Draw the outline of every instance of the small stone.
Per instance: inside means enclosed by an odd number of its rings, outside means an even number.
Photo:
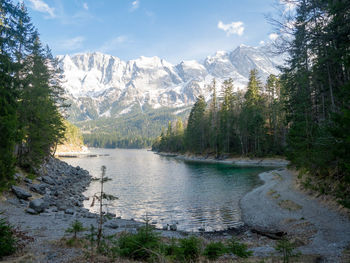
[[[24,178],[24,182],[29,183],[27,184],[32,184],[32,180],[28,178]]]
[[[11,186],[12,190],[16,196],[20,199],[22,199],[26,200],[30,197],[32,196],[32,195],[20,187],[15,186]]]
[[[94,214],[89,212],[89,213],[86,214],[86,217],[89,218],[94,218],[97,216]]]
[[[75,212],[71,209],[66,209],[65,212],[65,214],[68,214],[73,215],[74,213]]]
[[[27,208],[26,211],[29,215],[30,214],[34,215],[38,214],[35,210],[31,208]]]
[[[109,228],[115,229],[119,228],[119,226],[117,222],[113,220],[108,221],[105,225],[105,226]]]

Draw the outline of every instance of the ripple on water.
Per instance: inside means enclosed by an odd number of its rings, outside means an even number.
[[[112,180],[105,184],[105,192],[118,196],[119,200],[110,203],[107,210],[126,219],[133,218],[142,222],[146,215],[153,221],[157,221],[157,227],[162,227],[163,224],[169,224],[178,223],[178,230],[195,231],[203,227],[208,231],[221,230],[242,225],[239,204],[240,197],[261,183],[257,175],[267,168],[252,167],[248,168],[239,168],[224,164],[182,161],[172,158],[160,156],[145,150],[101,149],[94,149],[93,152],[99,154],[109,154],[109,156],[99,156],[95,158],[79,158],[63,159],[68,163],[75,166],[79,166],[87,170],[95,177],[100,176],[100,167],[104,164],[107,168],[107,174]],[[99,191],[99,182],[92,182],[85,194],[90,196]],[[93,211],[97,211],[97,206],[90,209],[90,204],[87,200],[85,206]]]

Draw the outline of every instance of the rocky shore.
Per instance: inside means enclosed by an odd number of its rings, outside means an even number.
[[[90,174],[85,170],[79,167],[73,167],[64,162],[54,158],[50,158],[37,172],[39,176],[32,180],[19,173],[15,175],[17,185],[12,187],[12,191],[2,196],[0,200],[0,217],[4,217],[14,226],[18,229],[25,232],[28,236],[34,238],[34,242],[29,242],[22,251],[18,254],[8,258],[6,262],[48,262],[52,263],[65,262],[69,262],[76,257],[81,256],[82,252],[81,249],[57,247],[56,243],[63,237],[67,235],[66,231],[70,226],[74,220],[79,220],[87,228],[91,225],[97,226],[97,214],[91,213],[83,205],[84,200],[89,199],[82,194],[87,188],[91,180]],[[135,232],[143,224],[135,221],[119,219],[115,217],[110,219],[105,219],[104,226],[104,234],[109,235],[123,231]]]
[[[228,164],[236,166],[248,166],[271,167],[286,167],[290,162],[282,158],[259,158],[237,157],[232,157],[223,155],[218,158],[212,155],[207,154],[205,155],[197,155],[188,153],[184,154],[171,153],[161,152],[156,152],[159,156],[170,157],[181,160],[190,161],[200,162],[215,163],[219,163]]]
[[[264,184],[247,194],[241,201],[241,208],[245,225],[238,229],[230,229],[226,231],[191,233],[208,240],[218,241],[234,236],[246,244],[253,253],[253,260],[278,258],[280,256],[274,248],[276,244],[274,233],[283,233],[297,245],[296,251],[303,253],[303,259],[296,262],[348,262],[349,256],[344,258],[343,251],[350,244],[350,220],[324,206],[319,202],[300,192],[294,186],[294,176],[285,167],[260,174]],[[90,213],[88,209],[83,207],[83,203],[88,197],[83,194],[92,179],[87,171],[79,167],[73,167],[57,159],[52,158],[37,171],[40,176],[33,180],[27,178],[20,174],[16,174],[17,185],[0,199],[0,207],[1,217],[6,217],[10,223],[34,238],[34,242],[29,242],[21,252],[9,258],[4,262],[71,262],[74,258],[82,256],[82,249],[57,245],[61,239],[67,235],[65,231],[69,228],[74,220],[78,220],[87,228],[91,225],[97,226],[97,214]],[[126,220],[111,215],[110,219],[105,218],[104,227],[104,235],[110,235],[123,231],[134,232],[144,223]],[[170,238],[174,237],[180,238],[191,234],[178,231],[157,230],[163,237]],[[232,162],[232,160],[217,160],[221,162]]]

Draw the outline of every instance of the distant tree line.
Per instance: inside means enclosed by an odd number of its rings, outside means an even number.
[[[109,133],[93,133],[89,134],[83,134],[84,142],[87,146],[91,147],[102,148],[118,148],[139,149],[151,147],[154,140],[153,138],[146,138],[138,136],[126,137],[121,136],[117,134]]]
[[[306,178],[305,185],[322,193],[334,193],[343,205],[350,207],[350,25],[350,2],[339,0],[332,1],[294,0],[283,0],[296,7],[291,16],[284,16],[285,20],[275,21],[280,35],[276,43],[280,51],[287,52],[289,56],[279,77],[269,76],[264,90],[256,75],[256,70],[251,72],[246,94],[232,93],[232,81],[226,81],[223,85],[223,94],[217,98],[215,91],[215,81],[212,85],[213,91],[212,100],[207,104],[203,97],[199,97],[192,110],[187,125],[182,136],[173,131],[174,124],[170,125],[167,132],[163,132],[153,145],[153,149],[163,151],[188,151],[197,153],[212,152],[216,154],[231,153],[247,156],[265,156],[271,154],[285,154]]]
[[[50,154],[54,151],[55,147],[64,135],[64,127],[60,111],[65,107],[60,84],[60,76],[53,58],[49,49],[42,46],[37,30],[33,26],[23,3],[15,5],[10,0],[2,0],[0,7],[0,183],[3,187],[9,179],[11,180],[16,164],[26,169],[31,170],[36,167]]]

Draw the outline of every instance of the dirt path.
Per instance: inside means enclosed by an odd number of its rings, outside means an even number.
[[[259,175],[264,182],[264,184],[246,195],[241,201],[242,216],[245,223],[252,227],[273,229],[287,232],[290,236],[298,237],[293,240],[300,244],[298,250],[304,254],[315,254],[322,255],[329,262],[340,262],[340,258],[343,250],[350,242],[350,220],[322,204],[317,200],[295,189],[294,182],[294,177],[290,171],[286,169],[281,169],[263,173]]]

